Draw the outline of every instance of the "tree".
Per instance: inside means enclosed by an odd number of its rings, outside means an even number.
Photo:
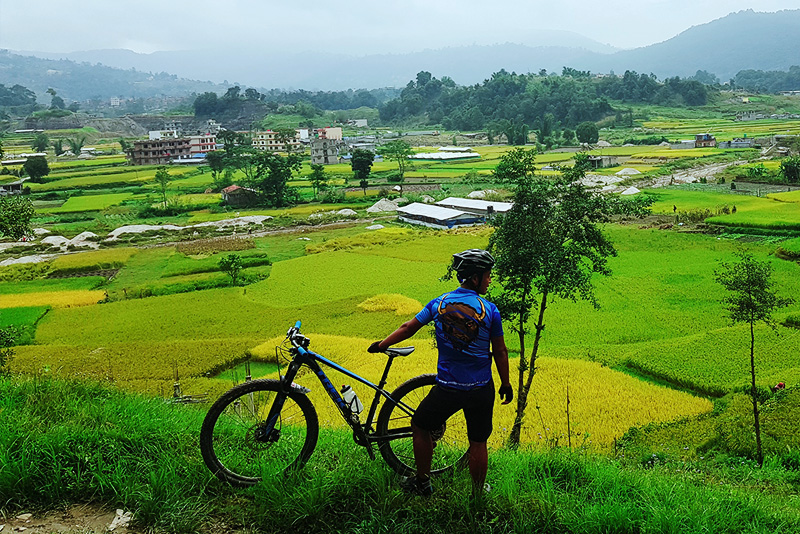
[[[32,149],[36,152],[45,152],[49,146],[50,142],[49,138],[45,132],[41,132],[36,134],[31,144]]]
[[[369,178],[374,159],[374,155],[372,151],[361,149],[355,149],[352,154],[351,163],[351,168],[354,174],[354,178],[359,181],[366,180]]]
[[[122,152],[125,153],[129,152],[133,147],[130,142],[123,138],[118,138],[118,142],[120,145]]]
[[[44,176],[49,175],[50,169],[45,156],[32,156],[27,158],[23,166],[24,171],[28,174],[32,182],[39,183]]]
[[[791,156],[783,159],[780,164],[780,173],[788,183],[796,183],[800,182],[800,156]]]
[[[259,190],[268,204],[274,207],[281,207],[287,205],[290,199],[289,190],[287,183],[292,177],[292,172],[300,172],[302,157],[297,154],[289,154],[285,156],[266,152],[260,152],[252,156],[255,171],[253,178],[248,181],[249,185]]]
[[[218,95],[213,92],[205,92],[195,98],[193,105],[195,117],[200,117],[209,116],[215,113],[219,108]]]
[[[401,195],[402,193],[402,184],[404,181],[404,173],[409,163],[409,157],[413,155],[414,152],[410,144],[402,140],[395,140],[386,144],[378,149],[378,153],[382,154],[387,159],[394,161],[398,164],[399,178],[399,182],[401,185]]]
[[[573,300],[583,299],[598,307],[594,295],[592,279],[593,274],[610,275],[606,258],[617,254],[615,248],[603,234],[597,223],[606,220],[604,199],[589,192],[577,179],[586,172],[586,165],[580,162],[574,167],[562,170],[564,176],[552,181],[535,177],[535,151],[517,148],[505,154],[495,170],[495,177],[514,186],[513,207],[507,213],[494,219],[495,231],[490,239],[489,250],[496,255],[495,275],[502,290],[492,298],[509,321],[510,327],[518,335],[520,346],[517,405],[515,418],[508,441],[510,446],[518,447],[542,334],[545,327],[545,315],[550,299],[556,297]],[[534,306],[538,309],[532,350],[526,354],[527,324]]]
[[[18,240],[24,237],[32,234],[31,220],[34,214],[34,209],[32,203],[29,199],[19,195],[10,195],[8,196],[0,196],[0,235],[14,240]]]
[[[84,145],[86,141],[86,136],[75,136],[77,137],[67,139],[67,143],[69,144],[71,152],[76,155],[80,154],[80,152]]]
[[[366,196],[366,191],[369,185],[369,183],[367,179],[362,179],[359,181],[359,185],[362,189],[364,193],[364,196]]]
[[[723,298],[722,302],[732,323],[748,323],[750,333],[750,372],[751,376],[750,395],[753,408],[754,423],[756,438],[756,458],[759,466],[763,465],[763,456],[761,436],[758,394],[756,386],[756,372],[754,355],[755,337],[755,323],[762,322],[775,329],[775,323],[772,317],[773,312],[792,303],[793,299],[779,297],[773,288],[774,282],[771,278],[772,268],[769,262],[756,260],[752,254],[743,251],[736,254],[740,261],[734,263],[722,262],[720,268],[715,271],[716,280],[728,291],[728,295]]]
[[[243,265],[241,257],[236,254],[229,254],[220,259],[219,264],[220,269],[231,278],[231,284],[235,286],[238,285],[239,278]]]
[[[587,121],[579,124],[576,128],[575,134],[579,142],[582,143],[593,144],[598,142],[599,138],[599,132],[595,122]]]
[[[172,178],[169,172],[165,166],[159,166],[155,174],[155,182],[159,185],[164,209],[168,208],[167,207],[167,187]]]
[[[46,93],[51,95],[51,104],[50,109],[65,109],[65,102],[61,97],[57,95],[56,91],[52,88],[48,88]]]
[[[53,145],[55,155],[57,156],[61,155],[64,151],[63,146],[63,140],[61,139],[56,139],[52,141],[52,147]]]
[[[223,189],[231,184],[232,182],[229,176],[224,172],[226,169],[226,160],[224,151],[215,150],[207,153],[205,158],[212,174],[212,180],[216,189],[219,190]]]
[[[311,172],[309,177],[315,196],[320,192],[320,190],[325,188],[327,183],[328,178],[325,172],[324,165],[320,164],[310,164]]]

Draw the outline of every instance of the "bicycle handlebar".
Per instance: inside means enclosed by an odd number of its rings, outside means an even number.
[[[306,349],[310,343],[310,339],[300,334],[301,321],[299,319],[287,332],[287,338],[295,348],[301,348]]]

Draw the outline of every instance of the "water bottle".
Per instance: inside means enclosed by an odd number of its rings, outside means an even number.
[[[357,396],[354,390],[348,385],[343,385],[341,391],[342,396],[346,404],[350,409],[352,413],[356,414],[360,414],[363,410],[363,405]]]

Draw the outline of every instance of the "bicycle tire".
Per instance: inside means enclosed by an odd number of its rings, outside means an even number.
[[[319,426],[316,410],[306,395],[292,388],[289,392],[275,428],[269,439],[257,439],[255,435],[266,417],[281,386],[280,381],[260,379],[246,382],[233,387],[221,396],[210,408],[202,424],[200,435],[200,448],[205,463],[215,476],[221,480],[240,487],[252,486],[267,477],[285,474],[303,467],[312,454],[318,440]]]
[[[427,374],[411,378],[396,388],[391,395],[395,402],[387,401],[383,404],[376,422],[376,430],[379,437],[389,436],[392,432],[403,431],[404,437],[379,441],[379,452],[389,466],[401,476],[407,476],[415,473],[415,465],[412,439],[410,435],[410,416],[396,404],[401,402],[414,410],[435,383],[435,375]],[[432,432],[435,447],[432,462],[431,475],[438,475],[466,464],[469,446],[463,412],[459,411],[450,418],[439,430]]]

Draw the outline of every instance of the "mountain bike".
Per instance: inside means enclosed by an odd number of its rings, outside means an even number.
[[[345,422],[351,428],[355,443],[366,448],[369,457],[374,460],[376,448],[388,465],[400,475],[411,475],[415,469],[410,421],[415,409],[435,383],[435,375],[425,374],[409,379],[390,393],[385,388],[394,358],[407,356],[414,351],[414,347],[390,348],[383,353],[389,358],[377,385],[340,365],[308,349],[311,340],[300,333],[300,320],[288,330],[285,340],[276,349],[276,354],[283,354],[289,361],[286,372],[277,379],[251,379],[235,386],[222,395],[210,408],[203,422],[200,435],[200,447],[205,464],[218,478],[235,486],[248,487],[267,477],[290,473],[303,467],[311,456],[318,442],[320,425],[316,409],[308,395],[312,390],[294,382],[304,365],[313,373]],[[432,434],[435,447],[431,473],[437,475],[466,463],[468,445],[463,414],[459,412]],[[348,403],[334,386],[320,364],[335,370],[375,392],[363,422],[352,403]]]

